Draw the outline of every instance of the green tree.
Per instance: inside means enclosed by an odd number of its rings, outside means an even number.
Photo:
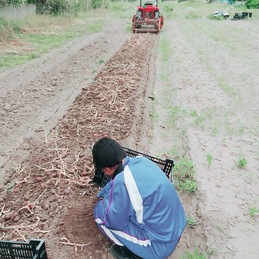
[[[57,15],[61,15],[65,13],[75,14],[80,11],[86,10],[90,8],[98,8],[102,6],[102,1],[100,0],[47,0],[49,1],[43,0],[38,0],[37,3],[37,13],[43,14]]]
[[[259,0],[247,0],[245,3],[246,7],[249,9],[254,8],[259,9]]]
[[[34,4],[38,1],[36,0],[0,0],[0,7],[3,6],[20,6],[28,3],[30,4]]]

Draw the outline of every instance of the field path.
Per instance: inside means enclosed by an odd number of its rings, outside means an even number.
[[[178,258],[187,247],[199,247],[199,251],[206,251],[213,258],[247,258],[251,259],[259,257],[258,239],[259,227],[258,216],[252,217],[249,211],[254,208],[258,210],[259,184],[259,146],[258,142],[259,116],[259,101],[258,46],[254,44],[258,41],[258,35],[254,34],[255,26],[259,29],[256,21],[249,21],[237,23],[233,21],[224,21],[224,26],[217,21],[191,20],[177,19],[168,23],[161,37],[160,44],[164,41],[170,42],[171,49],[170,59],[164,61],[161,53],[157,66],[158,75],[154,92],[161,109],[157,114],[165,114],[159,121],[155,127],[153,147],[153,153],[159,140],[164,137],[164,143],[168,144],[159,147],[161,151],[166,149],[168,153],[173,150],[172,146],[182,154],[187,153],[195,167],[198,184],[197,198],[195,202],[187,197],[183,196],[188,216],[199,218],[196,230],[187,229],[178,248],[179,254],[175,253],[171,258]],[[244,168],[239,168],[238,163],[243,158],[247,163]],[[172,122],[172,110],[175,117]],[[209,164],[208,155],[212,160]],[[168,127],[170,131],[164,132]]]

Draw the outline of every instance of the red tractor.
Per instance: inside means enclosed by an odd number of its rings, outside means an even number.
[[[142,0],[140,0],[140,4],[137,8],[136,14],[132,16],[132,30],[134,33],[137,32],[153,32],[157,33],[163,28],[164,18],[161,14],[159,10],[158,4],[158,0],[144,0],[143,5],[142,4]]]

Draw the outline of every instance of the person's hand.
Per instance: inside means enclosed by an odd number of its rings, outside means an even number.
[[[105,195],[105,191],[103,187],[97,194],[98,201],[99,199],[103,199],[104,195]]]
[[[110,181],[98,192],[97,197],[97,198],[101,198],[102,196],[102,198],[106,196],[109,192],[111,187],[111,181]]]

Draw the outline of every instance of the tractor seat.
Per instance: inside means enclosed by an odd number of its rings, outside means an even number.
[[[152,7],[153,5],[153,3],[149,1],[145,3],[144,3],[143,7],[145,8],[148,7]]]

